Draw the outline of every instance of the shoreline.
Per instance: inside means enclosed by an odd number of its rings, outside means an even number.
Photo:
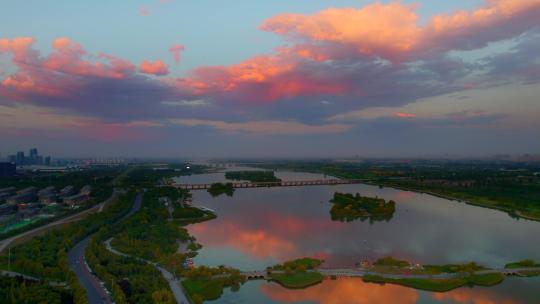
[[[488,205],[469,200],[458,198],[451,196],[434,192],[427,190],[420,190],[403,186],[396,185],[392,184],[382,184],[367,182],[364,184],[375,186],[382,186],[404,191],[414,192],[422,194],[426,194],[445,199],[452,201],[456,201],[460,203],[464,203],[470,205],[494,210],[503,211],[510,216],[515,216],[515,217],[532,221],[540,222],[540,217],[535,217],[524,214],[518,210],[514,211],[503,207]]]

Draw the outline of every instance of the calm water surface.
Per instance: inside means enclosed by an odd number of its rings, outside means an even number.
[[[214,266],[225,265],[245,270],[263,269],[267,266],[303,256],[319,257],[325,260],[323,267],[350,267],[360,260],[377,258],[388,255],[420,263],[458,263],[475,261],[487,266],[500,267],[506,263],[526,258],[540,259],[540,222],[513,219],[503,212],[472,206],[424,194],[366,185],[341,185],[335,186],[286,187],[280,188],[237,189],[233,197],[221,196],[213,199],[206,191],[193,191],[194,203],[215,210],[218,216],[216,220],[188,226],[189,230],[203,246],[194,263]],[[511,278],[498,286],[490,288],[463,288],[447,293],[432,293],[391,285],[383,286],[365,283],[358,279],[329,280],[308,289],[290,290],[282,288],[276,284],[259,281],[246,283],[238,293],[228,291],[216,302],[229,303],[422,303],[540,303],[540,279]],[[331,221],[329,212],[331,205],[329,201],[335,191],[361,194],[395,200],[398,204],[393,219],[387,222],[358,221],[347,223]],[[181,182],[195,183],[224,181],[223,172],[180,178]],[[293,172],[277,172],[277,176],[285,180],[312,179],[325,178],[321,175]]]

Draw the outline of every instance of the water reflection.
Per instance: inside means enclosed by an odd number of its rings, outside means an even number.
[[[374,259],[387,254],[423,264],[457,263],[475,261],[493,267],[501,266],[510,261],[540,257],[540,244],[536,239],[540,232],[540,223],[513,219],[498,211],[471,206],[426,195],[364,185],[341,185],[337,186],[326,186],[244,189],[237,189],[234,196],[213,198],[204,191],[194,191],[194,202],[217,211],[218,216],[216,220],[189,226],[189,230],[204,246],[195,262],[201,264],[217,265],[224,264],[246,270],[261,269],[274,263],[302,256],[325,256],[328,267],[348,267],[366,258]],[[396,212],[391,222],[377,222],[373,224],[358,222],[343,223],[331,221],[329,214],[330,206],[329,200],[335,191],[353,193],[358,192],[371,196],[377,196],[397,201]],[[225,249],[232,253],[225,261],[214,253]],[[251,264],[248,269],[245,265],[246,256],[250,257]]]
[[[262,293],[272,300],[278,302],[302,302],[311,301],[316,303],[329,304],[340,304],[344,303],[359,304],[381,304],[396,303],[399,298],[399,303],[406,304],[412,304],[417,303],[419,296],[419,292],[415,290],[395,285],[380,285],[364,283],[361,279],[351,278],[345,279],[327,280],[322,283],[307,289],[297,290],[286,289],[276,284],[264,284],[260,286]]]
[[[259,303],[263,304],[284,303],[358,304],[414,304],[440,303],[449,304],[524,304],[539,303],[540,296],[536,288],[540,282],[540,279],[510,278],[500,285],[493,287],[463,287],[453,291],[442,293],[428,292],[390,284],[381,285],[363,282],[361,278],[342,278],[335,280],[326,280],[319,284],[306,289],[294,290],[284,288],[277,284],[261,281],[251,281],[243,285],[239,292],[225,291],[224,295],[214,303]]]
[[[319,257],[326,260],[324,267],[349,267],[366,258],[371,260],[385,255],[389,255],[424,264],[460,263],[474,261],[487,266],[498,267],[508,262],[527,258],[540,259],[540,243],[537,238],[540,233],[540,223],[513,219],[501,212],[450,201],[428,195],[366,185],[340,185],[302,187],[237,189],[233,197],[221,196],[213,199],[206,191],[194,191],[194,203],[214,209],[219,217],[215,220],[188,226],[189,231],[204,245],[194,263],[215,266],[223,264],[245,270],[263,269],[267,266],[303,256]],[[388,295],[395,289],[411,297],[399,296],[398,300],[384,303],[462,303],[481,304],[488,303],[538,303],[540,281],[532,279],[506,280],[502,285],[490,288],[459,289],[453,292],[441,294],[427,293],[392,285],[381,286],[354,281],[329,281],[306,290],[289,291],[274,284],[259,282],[249,282],[238,293],[229,295],[219,300],[231,303],[277,303],[288,297],[298,297],[298,301],[330,303],[324,296],[323,287],[329,285],[327,293],[336,290],[362,289],[362,296],[355,293],[349,297],[374,296],[388,289]],[[396,211],[391,222],[376,222],[372,224],[358,221],[346,223],[332,221],[329,216],[330,200],[336,191],[347,193],[354,193],[396,201]],[[343,297],[341,303],[377,303],[374,297],[371,302],[346,302]],[[316,297],[308,297],[313,292],[319,292]]]

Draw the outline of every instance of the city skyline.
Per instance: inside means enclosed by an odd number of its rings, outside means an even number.
[[[241,1],[233,3],[202,1],[194,2],[151,0],[126,3],[34,3],[31,11],[25,3],[6,3],[0,14],[4,24],[0,39],[0,133],[2,140],[0,151],[4,156],[36,146],[49,154],[61,157],[117,156],[134,157],[342,157],[358,155],[363,157],[488,156],[499,154],[539,154],[540,146],[537,133],[540,128],[540,85],[540,0],[455,1],[435,4],[428,1],[307,1],[260,3]]]

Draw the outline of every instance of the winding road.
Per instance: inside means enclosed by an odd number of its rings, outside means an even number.
[[[112,303],[111,297],[103,285],[97,277],[91,273],[91,271],[85,260],[85,251],[93,235],[90,235],[75,245],[68,253],[68,263],[72,271],[74,271],[82,286],[87,292],[89,304]],[[117,223],[122,221],[131,216],[141,208],[142,202],[142,194],[138,193],[129,212],[120,219]]]

